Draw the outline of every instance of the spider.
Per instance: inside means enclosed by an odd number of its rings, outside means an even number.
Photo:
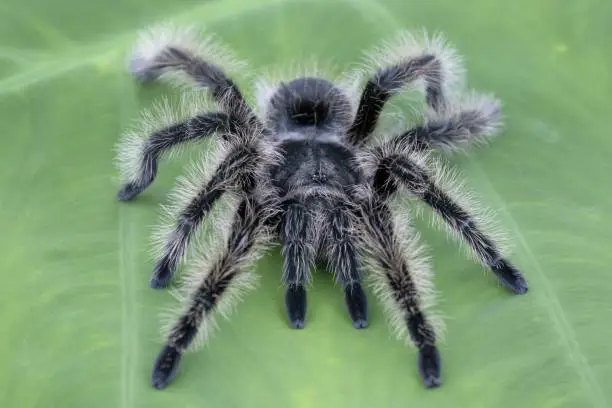
[[[464,90],[462,59],[442,34],[417,36],[406,31],[368,53],[363,76],[348,75],[339,80],[316,75],[297,76],[277,81],[261,80],[256,83],[258,109],[252,109],[228,71],[233,65],[245,70],[219,40],[195,29],[163,25],[142,32],[129,61],[129,72],[143,83],[167,79],[200,91],[218,110],[208,111],[201,106],[201,95],[183,102],[183,118],[167,116],[161,126],[150,125],[151,115],[146,115],[148,127],[128,134],[118,145],[118,157],[124,180],[116,198],[122,201],[133,200],[155,180],[159,159],[179,146],[216,135],[217,160],[202,160],[197,165],[213,165],[211,174],[195,172],[190,180],[183,178],[172,201],[171,222],[160,238],[160,249],[150,282],[152,288],[167,288],[204,221],[226,197],[229,221],[213,229],[214,240],[201,253],[182,284],[184,307],[170,323],[164,345],[155,360],[151,378],[152,386],[161,390],[174,381],[184,352],[205,341],[217,314],[228,314],[245,291],[253,287],[256,277],[251,267],[270,245],[281,245],[286,311],[291,328],[304,328],[307,308],[307,288],[313,266],[324,263],[342,289],[348,313],[356,329],[368,326],[368,304],[364,287],[365,276],[372,280],[373,292],[379,296],[398,335],[418,349],[417,368],[425,388],[441,386],[440,322],[430,311],[434,289],[427,255],[404,205],[395,205],[402,196],[421,203],[483,266],[491,270],[504,287],[515,294],[525,294],[529,288],[525,277],[507,258],[472,206],[461,201],[463,191],[446,184],[444,167],[431,156],[435,150],[453,153],[490,140],[501,130],[501,104],[493,95]],[[380,132],[383,109],[390,98],[411,88],[421,91],[423,108],[418,123],[395,132]]]

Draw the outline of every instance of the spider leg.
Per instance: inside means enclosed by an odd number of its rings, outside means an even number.
[[[430,39],[426,38],[422,41],[418,41],[411,35],[403,33],[396,44],[390,45],[370,57],[380,68],[372,75],[363,89],[355,118],[348,132],[349,140],[355,144],[365,143],[376,127],[381,113],[387,101],[394,95],[407,88],[419,79],[423,79],[425,83],[425,92],[427,105],[435,111],[441,110],[444,106],[448,87],[459,78],[462,70],[460,60],[453,49],[447,45],[441,36],[437,36]]]
[[[242,188],[243,190],[249,188],[248,184],[253,183],[253,173],[258,157],[258,152],[253,145],[246,143],[233,148],[219,165],[210,180],[194,195],[186,206],[179,212],[176,224],[165,239],[162,252],[156,263],[150,282],[151,288],[161,288],[166,287],[173,275],[189,244],[190,239],[197,230],[205,216],[209,214],[217,200],[229,189]]]
[[[121,164],[128,174],[124,183],[117,194],[117,198],[121,201],[132,200],[144,191],[154,180],[157,174],[158,162],[161,157],[172,149],[182,144],[206,138],[215,133],[220,133],[224,140],[228,140],[228,134],[236,134],[240,124],[238,120],[223,112],[207,112],[152,132],[147,139],[139,143],[134,143],[134,140],[126,142],[120,146],[119,154],[122,158]],[[128,171],[135,168],[135,171]],[[134,137],[140,141],[139,137]]]
[[[205,335],[214,323],[214,314],[228,312],[227,308],[237,301],[237,296],[251,285],[252,273],[246,267],[253,263],[259,245],[265,235],[264,219],[266,210],[250,199],[245,199],[240,204],[236,212],[231,231],[223,252],[215,258],[210,266],[204,270],[199,270],[187,297],[184,311],[171,328],[169,335],[154,364],[151,381],[154,388],[163,389],[175,378],[183,355],[198,335]]]
[[[359,329],[364,328],[368,325],[367,304],[367,298],[362,286],[359,257],[355,227],[350,209],[344,203],[333,203],[335,207],[328,213],[329,221],[330,237],[326,244],[326,256],[329,267],[344,290],[346,305],[354,327]]]
[[[449,108],[439,112],[431,111],[427,114],[424,123],[394,137],[390,142],[399,145],[409,143],[417,150],[424,151],[433,148],[440,148],[447,151],[459,151],[476,144],[484,144],[497,135],[501,127],[501,108],[500,101],[491,95],[481,94],[472,92],[456,103],[452,103]]]
[[[230,52],[221,44],[215,41],[212,36],[201,36],[195,29],[166,26],[158,26],[141,33],[139,41],[135,45],[130,61],[129,69],[133,75],[145,81],[167,78],[189,83],[196,86],[207,88],[210,92],[214,100],[218,103],[228,112],[244,118],[246,123],[253,124],[260,124],[252,110],[244,98],[238,86],[227,74],[222,66],[244,65],[232,57]]]
[[[428,388],[438,387],[441,383],[441,369],[439,352],[436,346],[436,333],[432,319],[425,314],[427,283],[422,281],[423,270],[427,268],[422,259],[416,258],[411,248],[404,248],[398,236],[391,211],[381,196],[368,189],[363,189],[364,195],[358,199],[361,223],[363,248],[371,265],[376,293],[384,303],[399,333],[408,332],[408,337],[419,350],[418,369],[424,384]]]
[[[305,201],[299,200],[288,200],[284,206],[284,214],[281,225],[281,237],[283,244],[281,252],[284,258],[283,273],[283,281],[287,287],[285,297],[286,309],[290,323],[293,328],[300,329],[304,327],[305,321],[307,297],[305,288],[305,284],[310,278],[310,272],[315,260],[314,235],[314,221],[313,210],[307,206]]]
[[[163,153],[183,143],[205,138],[216,132],[222,133],[225,139],[242,139],[264,131],[263,124],[258,120],[235,83],[216,62],[228,61],[228,53],[210,38],[200,39],[194,29],[168,26],[158,26],[148,31],[142,32],[139,40],[135,45],[129,68],[133,75],[145,81],[150,81],[160,78],[187,79],[199,87],[207,88],[216,102],[221,106],[223,112],[193,113],[189,118],[153,131],[147,139],[129,137],[120,148],[119,157],[126,174],[126,180],[117,195],[118,200],[132,200],[149,186],[156,176],[158,160]]]
[[[528,283],[523,275],[509,260],[505,259],[491,237],[484,233],[472,215],[451,197],[447,192],[443,191],[426,170],[414,161],[401,154],[387,156],[381,160],[380,167],[395,178],[397,182],[404,186],[413,194],[420,198],[437,213],[457,236],[463,239],[480,262],[491,270],[505,287],[516,294],[525,294],[528,290]]]

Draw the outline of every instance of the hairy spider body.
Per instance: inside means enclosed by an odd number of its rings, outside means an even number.
[[[370,277],[375,292],[381,299],[397,332],[419,349],[418,369],[426,387],[435,387],[441,384],[440,356],[436,345],[440,334],[440,324],[430,310],[434,298],[431,271],[417,233],[410,229],[410,219],[397,219],[403,212],[393,208],[392,201],[404,191],[427,204],[457,238],[515,294],[526,293],[528,284],[521,273],[505,258],[494,239],[482,228],[482,220],[445,185],[439,167],[428,155],[435,147],[453,151],[493,138],[500,126],[500,104],[494,97],[473,93],[462,96],[460,60],[440,35],[420,42],[405,32],[394,45],[385,46],[370,59],[379,65],[370,76],[358,99],[345,87],[318,76],[302,76],[270,86],[259,82],[259,113],[252,110],[235,83],[226,73],[223,62],[233,62],[230,55],[209,38],[199,42],[193,30],[159,27],[142,35],[130,63],[130,71],[143,81],[178,78],[205,89],[221,110],[209,113],[197,104],[180,118],[167,117],[161,126],[149,126],[141,134],[129,133],[119,147],[120,166],[125,180],[117,198],[132,201],[154,181],[159,159],[176,146],[217,134],[221,150],[211,175],[194,174],[175,197],[172,225],[161,235],[160,248],[150,285],[154,288],[167,287],[203,221],[222,197],[232,197],[236,200],[228,226],[218,229],[217,249],[208,247],[188,273],[183,288],[184,308],[172,322],[152,373],[152,386],[162,389],[173,380],[185,350],[200,343],[214,324],[215,313],[228,314],[242,292],[254,286],[255,277],[249,268],[269,243],[280,242],[284,262],[282,274],[288,318],[292,328],[304,328],[307,308],[307,286],[314,263],[325,263],[343,291],[349,315],[356,329],[368,326],[368,304],[363,285],[364,276]],[[417,84],[423,84],[427,111],[420,125],[372,142],[385,101],[400,91]]]

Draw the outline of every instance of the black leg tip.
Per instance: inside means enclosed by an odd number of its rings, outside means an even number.
[[[492,267],[492,269],[499,279],[503,286],[515,294],[520,295],[527,293],[529,288],[526,280],[523,274],[512,264],[508,261],[502,260]]]
[[[151,378],[151,383],[154,388],[161,390],[167,387],[177,375],[179,365],[182,355],[180,351],[174,347],[166,345],[161,351],[156,359]]]
[[[348,309],[349,314],[353,323],[353,326],[358,329],[362,329],[368,326],[367,305],[367,298],[365,292],[364,292],[360,283],[353,283],[345,287],[345,299]]]
[[[519,277],[515,282],[512,288],[513,292],[516,294],[521,295],[527,293],[529,289],[528,284],[525,278],[523,277]]]
[[[292,320],[290,323],[292,328],[295,329],[303,329],[305,325],[305,323],[303,319],[295,319],[297,320]]]
[[[353,326],[357,329],[362,329],[367,327],[368,326],[368,322],[367,319],[359,319],[357,320],[353,320]]]
[[[149,286],[154,289],[162,289],[167,287],[173,275],[173,272],[165,261],[157,263],[149,283]]]
[[[156,276],[153,276],[150,280],[149,284],[150,288],[155,289],[162,289],[166,288],[169,284],[170,278],[167,278],[163,279]]]
[[[132,57],[128,62],[128,70],[133,76],[137,80],[143,83],[149,83],[155,81],[160,75],[160,71],[150,67],[150,62],[146,61],[141,58]]]
[[[441,384],[441,368],[439,352],[435,346],[425,346],[419,350],[418,365],[419,372],[426,388],[438,388]]]
[[[437,388],[441,386],[441,382],[439,377],[431,376],[427,377],[423,377],[423,383],[425,387],[429,389],[433,388]]]
[[[127,183],[119,190],[116,196],[117,200],[122,201],[131,201],[141,193],[143,189],[134,183]]]
[[[306,305],[306,292],[304,286],[300,284],[295,285],[290,285],[287,289],[285,299],[287,313],[292,328],[300,329],[304,328],[305,323]]]

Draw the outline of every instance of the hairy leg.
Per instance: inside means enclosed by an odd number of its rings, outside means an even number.
[[[240,69],[243,64],[232,57],[230,51],[211,37],[203,35],[191,27],[175,27],[167,25],[154,27],[141,33],[139,40],[135,45],[129,68],[133,75],[145,81],[150,81],[159,78],[169,78],[209,89],[213,99],[223,107],[226,112],[233,114],[244,119],[245,123],[256,126],[259,122],[236,84],[227,74],[224,67]]]
[[[485,143],[497,135],[501,124],[500,101],[489,95],[473,93],[459,102],[449,105],[448,109],[441,112],[430,112],[424,123],[390,139],[378,152],[381,156],[415,152],[424,152],[434,148],[441,148],[448,151],[458,151],[474,145]],[[389,171],[388,166],[378,166],[375,172],[373,185],[377,193],[384,198],[390,197],[398,188],[396,181]]]
[[[151,288],[162,288],[167,286],[173,275],[189,244],[191,238],[198,229],[204,217],[208,215],[216,202],[227,189],[239,187],[240,183],[251,176],[257,159],[257,152],[253,146],[246,144],[234,147],[217,168],[214,174],[201,190],[196,193],[185,207],[181,209],[174,227],[165,239],[162,252],[157,261],[150,282]]]
[[[487,236],[481,229],[472,215],[458,204],[450,195],[441,189],[427,170],[417,163],[404,155],[391,155],[381,160],[380,168],[384,168],[387,173],[391,175],[401,184],[435,210],[444,221],[457,236],[464,240],[480,262],[491,270],[505,287],[517,294],[522,294],[528,292],[528,285],[524,276],[509,260],[505,259],[491,237]]]
[[[350,209],[341,203],[332,203],[337,206],[328,213],[329,233],[329,238],[326,242],[326,257],[329,267],[344,290],[346,305],[354,327],[359,329],[364,328],[368,325],[367,298],[362,286],[362,281],[360,271],[360,265],[356,233],[354,222]]]
[[[307,207],[306,203],[301,201],[290,201],[285,203],[285,209],[281,227],[281,237],[283,242],[282,253],[284,258],[283,273],[283,281],[287,286],[285,298],[287,314],[292,328],[303,329],[305,322],[307,297],[305,285],[310,278],[310,271],[315,261],[314,234],[314,218],[313,209]]]
[[[460,60],[453,49],[446,44],[443,38],[439,35],[430,39],[426,38],[419,40],[407,33],[401,33],[396,44],[388,45],[369,57],[379,68],[368,81],[362,93],[356,116],[352,125],[349,130],[349,139],[356,144],[365,143],[376,127],[381,113],[387,101],[394,95],[405,89],[419,79],[424,79],[426,100],[429,107],[436,111],[441,110],[445,103],[447,89],[460,77],[462,69]]]
[[[379,195],[369,189],[363,189],[358,199],[361,222],[363,249],[367,256],[374,279],[375,291],[384,303],[397,331],[403,335],[407,330],[408,337],[419,350],[418,369],[425,386],[429,388],[438,387],[441,383],[441,370],[439,353],[436,344],[436,334],[431,318],[425,314],[425,307],[430,300],[426,298],[429,293],[428,286],[432,284],[427,281],[427,265],[419,256],[419,252],[415,245],[403,245],[394,225],[392,212]]]
[[[207,88],[224,112],[202,113],[194,107],[201,105],[201,96],[195,100],[194,106],[180,106],[196,112],[191,112],[186,119],[178,120],[157,129],[147,131],[150,135],[146,140],[129,133],[119,150],[119,158],[126,181],[116,196],[123,201],[133,199],[145,189],[155,179],[159,157],[166,151],[182,143],[206,137],[215,132],[220,132],[226,140],[245,140],[256,134],[262,134],[265,130],[243,97],[238,87],[221,66],[233,63],[227,51],[213,41],[211,37],[199,38],[197,31],[191,28],[183,28],[167,25],[154,27],[141,33],[139,40],[135,45],[129,68],[133,75],[145,81],[151,81],[157,78],[187,80],[197,86]],[[183,104],[191,105],[184,99]],[[165,117],[170,112],[162,112]]]
[[[399,146],[408,144],[414,149],[423,151],[435,148],[439,148],[452,152],[463,150],[473,145],[484,144],[497,136],[502,124],[500,101],[491,95],[481,94],[472,92],[460,100],[449,105],[447,109],[440,112],[429,112],[423,124],[417,126],[393,138],[391,142]]]
[[[230,234],[223,253],[218,256],[206,270],[196,271],[199,275],[195,277],[192,289],[188,295],[184,311],[171,328],[167,341],[156,359],[151,378],[153,387],[160,389],[167,387],[177,374],[180,361],[184,353],[198,335],[205,334],[212,324],[216,312],[224,313],[222,309],[233,306],[228,302],[235,301],[241,290],[249,288],[251,278],[247,266],[253,263],[255,254],[262,237],[264,219],[264,212],[262,208],[251,200],[243,200],[237,210]]]
[[[161,157],[172,149],[184,143],[200,140],[210,136],[215,133],[220,133],[224,140],[228,138],[227,134],[235,133],[240,125],[238,121],[223,112],[208,112],[154,131],[149,137],[140,143],[126,142],[120,148],[119,155],[125,157],[121,166],[127,169],[136,169],[131,171],[117,195],[118,199],[122,201],[132,200],[144,191],[154,180],[157,174],[158,162]],[[134,138],[141,139],[134,134]],[[136,151],[127,151],[131,149]]]

